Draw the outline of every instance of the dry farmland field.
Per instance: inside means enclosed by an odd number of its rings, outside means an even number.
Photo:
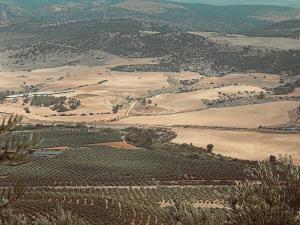
[[[55,225],[58,218],[56,208],[65,210],[90,225],[175,225],[181,220],[190,219],[184,216],[190,210],[194,216],[201,215],[201,220],[207,218],[206,225],[223,225],[228,214],[233,211],[226,196],[245,184],[261,184],[247,169],[258,169],[262,160],[268,162],[272,171],[279,172],[277,165],[283,165],[281,156],[291,156],[296,165],[300,165],[300,52],[299,11],[287,7],[255,6],[220,6],[191,3],[167,2],[159,0],[78,1],[72,0],[38,1],[0,0],[0,225],[7,217],[1,214],[22,215],[23,222],[14,224],[38,225],[37,218],[50,221],[49,225]],[[198,225],[204,223],[180,221],[182,225]],[[279,177],[278,184],[283,187],[285,178]],[[284,206],[288,201],[280,199]],[[69,225],[82,224],[65,222]],[[291,21],[281,19],[296,18]]]
[[[289,122],[289,116],[288,112],[296,108],[299,104],[299,102],[294,102],[286,101],[284,102],[268,103],[253,105],[209,109],[200,111],[158,116],[133,116],[119,121],[125,124],[135,124],[171,126],[177,125],[198,126],[216,127],[249,128],[257,128],[260,126],[276,126],[283,125]]]
[[[296,162],[300,162],[299,147],[299,134],[282,134],[262,133],[246,131],[236,131],[224,130],[208,129],[186,128],[174,128],[174,131],[179,135],[173,141],[177,143],[191,143],[197,146],[204,146],[210,143],[214,143],[215,147],[215,152],[220,154],[237,158],[253,160],[266,160],[271,154],[282,155],[288,154],[292,156]]]
[[[27,97],[22,94],[6,98],[0,105],[1,116],[12,114],[20,114],[25,117],[24,121],[28,123],[72,123],[81,122],[99,125],[106,124],[128,126],[161,126],[165,127],[182,126],[190,127],[194,126],[210,128],[225,128],[224,135],[218,130],[208,129],[206,135],[212,137],[211,142],[217,146],[216,151],[222,154],[242,159],[260,160],[267,158],[269,153],[275,153],[297,155],[298,145],[297,141],[298,133],[278,135],[274,134],[275,139],[270,139],[269,134],[254,131],[260,127],[279,128],[291,126],[291,112],[300,105],[297,89],[289,94],[277,96],[272,93],[272,88],[279,86],[280,79],[278,75],[257,73],[242,74],[235,73],[220,77],[207,77],[191,72],[130,72],[110,71],[114,67],[119,65],[138,64],[156,64],[156,59],[129,59],[116,57],[109,60],[105,66],[88,67],[82,66],[53,68],[28,71],[0,72],[5,89],[21,90],[26,86],[38,87],[37,93],[50,95],[56,98],[76,99],[80,100],[80,106],[74,109],[61,112],[52,110],[51,106],[32,105],[32,96]],[[194,143],[200,147],[205,147],[207,143],[201,141],[200,136],[205,140],[205,134],[203,130],[192,129],[193,132],[187,132],[188,136],[181,136],[184,132],[175,131],[179,136],[173,141],[183,143]],[[247,129],[251,129],[252,139],[244,140],[243,136],[247,136]],[[255,153],[249,153],[249,144],[253,143],[256,139],[257,145],[251,148]],[[240,150],[246,148],[250,156]],[[226,142],[218,139],[225,135]],[[118,106],[117,110],[113,112],[114,106]],[[188,85],[181,82],[193,82]],[[246,131],[240,131],[235,129],[246,129]],[[264,148],[269,148],[258,154]]]

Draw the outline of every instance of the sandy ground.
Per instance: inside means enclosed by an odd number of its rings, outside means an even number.
[[[300,163],[300,134],[275,134],[251,132],[237,131],[214,130],[208,129],[184,128],[172,128],[179,135],[172,141],[178,143],[192,143],[196,146],[204,147],[208,144],[214,144],[214,152],[223,155],[241,159],[258,160],[263,160],[268,158],[272,154],[277,156],[280,154],[284,155],[287,154],[292,156],[296,163]]]
[[[285,50],[294,49],[299,50],[300,48],[300,40],[291,39],[287,38],[271,37],[251,37],[239,35],[235,35],[223,34],[211,32],[190,32],[193,34],[199,35],[205,37],[214,42],[219,43],[226,43],[232,45],[247,46],[264,47],[280,49]]]
[[[261,125],[264,126],[272,126],[281,125],[289,122],[289,117],[288,112],[296,108],[299,104],[299,102],[287,101],[277,102],[253,105],[220,108],[216,108],[195,112],[181,113],[169,115],[155,116],[134,116],[126,118],[117,123],[130,124],[138,124],[161,125],[167,126],[180,125],[214,126],[246,128],[256,128]]]

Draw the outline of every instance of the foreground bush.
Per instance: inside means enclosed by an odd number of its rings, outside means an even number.
[[[282,158],[277,165],[275,165],[269,162],[264,162],[260,163],[257,169],[253,169],[249,171],[251,175],[257,182],[248,182],[235,188],[226,196],[227,204],[230,209],[224,224],[229,225],[300,225],[300,219],[299,213],[300,207],[300,170],[298,166],[294,165],[291,159]]]
[[[90,224],[86,222],[74,215],[70,212],[66,211],[62,208],[59,205],[55,210],[52,217],[51,221],[46,218],[41,216],[34,221],[30,221],[22,214],[17,213],[11,208],[10,207],[6,209],[1,211],[0,218],[0,225],[26,225],[30,224],[39,225],[88,225]]]

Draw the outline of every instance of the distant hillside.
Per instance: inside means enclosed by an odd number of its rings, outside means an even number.
[[[64,4],[70,2],[80,2],[80,0],[0,0],[0,3],[4,4],[15,5],[20,6],[18,7],[31,8],[35,8],[44,7],[49,5],[60,4]]]
[[[286,20],[288,21],[283,21],[273,24],[269,26],[258,29],[255,29],[248,33],[249,35],[256,36],[262,36],[288,37],[300,39],[300,20]]]
[[[20,23],[26,21],[30,18],[30,13],[27,11],[17,6],[12,5],[0,4],[0,26],[5,26],[9,24],[18,23]]]
[[[114,2],[118,2],[118,0],[106,0],[102,1],[96,0],[0,0],[0,4],[11,4],[16,5],[20,7],[31,8],[38,8],[47,6],[51,5],[62,4],[70,3],[74,2],[86,4],[88,3],[107,2],[105,3]]]
[[[173,0],[173,1],[185,3],[201,3],[219,5],[269,5],[276,6],[274,5],[281,6],[298,7],[299,9],[300,5],[300,1],[298,0],[289,0],[287,1],[283,0]]]
[[[231,33],[239,33],[243,34],[252,30],[270,26],[274,23],[273,18],[290,18],[286,16],[295,15],[295,10],[287,7],[273,6],[246,6],[242,5],[230,6],[221,6],[193,3],[178,3],[161,0],[107,0],[103,1],[89,0],[0,0],[0,7],[4,8],[9,6],[10,10],[4,10],[0,16],[2,22],[2,26],[29,20],[27,15],[31,15],[31,21],[42,23],[58,23],[70,21],[87,20],[97,20],[123,18],[133,18],[170,27],[177,31],[209,31]]]

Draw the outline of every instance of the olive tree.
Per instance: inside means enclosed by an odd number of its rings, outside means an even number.
[[[296,166],[290,158],[285,157],[280,159],[276,165],[266,161],[259,163],[258,167],[253,169],[249,170],[249,174],[252,176],[253,180],[247,182],[232,189],[226,196],[226,200],[229,210],[224,225],[287,225],[300,225],[300,219],[299,215],[300,205],[300,170],[298,166]]]

